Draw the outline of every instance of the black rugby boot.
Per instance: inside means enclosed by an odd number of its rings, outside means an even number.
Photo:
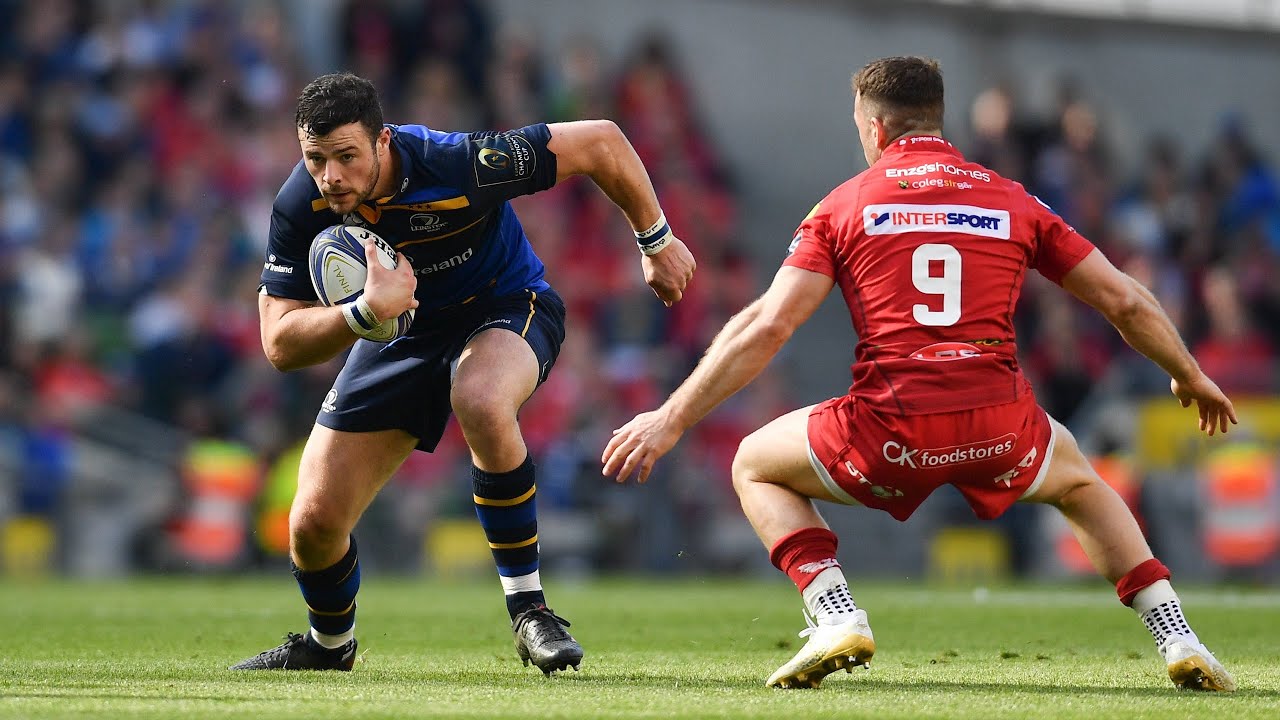
[[[284,643],[275,648],[267,650],[230,667],[231,670],[327,670],[350,671],[355,663],[357,642],[354,638],[337,649],[327,649],[312,640],[308,635],[289,633]]]
[[[542,605],[518,613],[513,621],[513,631],[516,650],[526,667],[531,661],[548,676],[555,670],[563,671],[571,666],[577,672],[584,653],[581,645],[564,629],[571,624]]]

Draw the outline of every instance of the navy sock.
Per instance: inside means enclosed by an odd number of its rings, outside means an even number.
[[[293,572],[307,606],[310,626],[320,633],[328,635],[339,635],[353,628],[356,610],[355,598],[360,586],[360,572],[355,538],[351,536],[349,550],[336,564],[318,571],[303,571],[291,563]]]
[[[510,615],[513,619],[522,612],[540,606],[545,608],[546,604],[544,594],[542,590],[524,591],[505,595],[506,605]]]
[[[520,466],[506,473],[489,473],[472,466],[474,500],[477,516],[485,533],[504,588],[509,614],[513,617],[527,608],[546,603],[536,574],[539,568],[539,555],[535,499],[534,464],[529,456]]]

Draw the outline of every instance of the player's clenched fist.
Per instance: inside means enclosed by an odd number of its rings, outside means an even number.
[[[417,283],[413,268],[403,253],[397,253],[397,263],[395,268],[386,268],[379,259],[375,243],[370,242],[365,245],[366,264],[368,268],[366,280],[364,297],[370,308],[378,318],[384,319],[397,317],[404,312],[418,307],[419,302],[414,295]]]
[[[643,256],[642,266],[646,283],[652,288],[657,296],[669,307],[682,299],[684,289],[691,279],[696,268],[696,263],[692,254],[684,243],[678,239],[673,238],[667,246],[655,254]]]

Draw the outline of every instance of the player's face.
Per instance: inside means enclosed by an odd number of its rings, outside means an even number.
[[[324,136],[314,136],[299,128],[298,135],[306,167],[332,211],[344,215],[354,211],[358,205],[371,197],[381,177],[381,165],[388,151],[390,134],[385,128],[373,142],[360,123],[351,123],[337,128]]]

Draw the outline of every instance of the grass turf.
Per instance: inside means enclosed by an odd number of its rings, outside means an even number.
[[[771,582],[622,580],[550,587],[549,597],[587,650],[582,671],[548,678],[517,660],[495,581],[469,585],[371,578],[362,592],[359,632],[363,657],[353,673],[230,673],[225,666],[279,642],[285,630],[302,630],[301,604],[288,577],[246,580],[162,579],[103,584],[5,582],[0,591],[6,618],[0,673],[0,718],[406,718],[410,717],[543,718],[998,718],[1280,718],[1280,593],[1217,589],[1183,590],[1189,619],[1234,674],[1242,690],[1230,695],[1177,692],[1168,681],[1146,631],[1098,582],[1085,589],[1017,586],[986,591],[930,589],[906,584],[858,584],[856,599],[868,609],[879,647],[872,669],[833,674],[818,690],[781,691],[763,688],[763,680],[801,645],[795,633],[803,626],[798,597],[783,578]]]

